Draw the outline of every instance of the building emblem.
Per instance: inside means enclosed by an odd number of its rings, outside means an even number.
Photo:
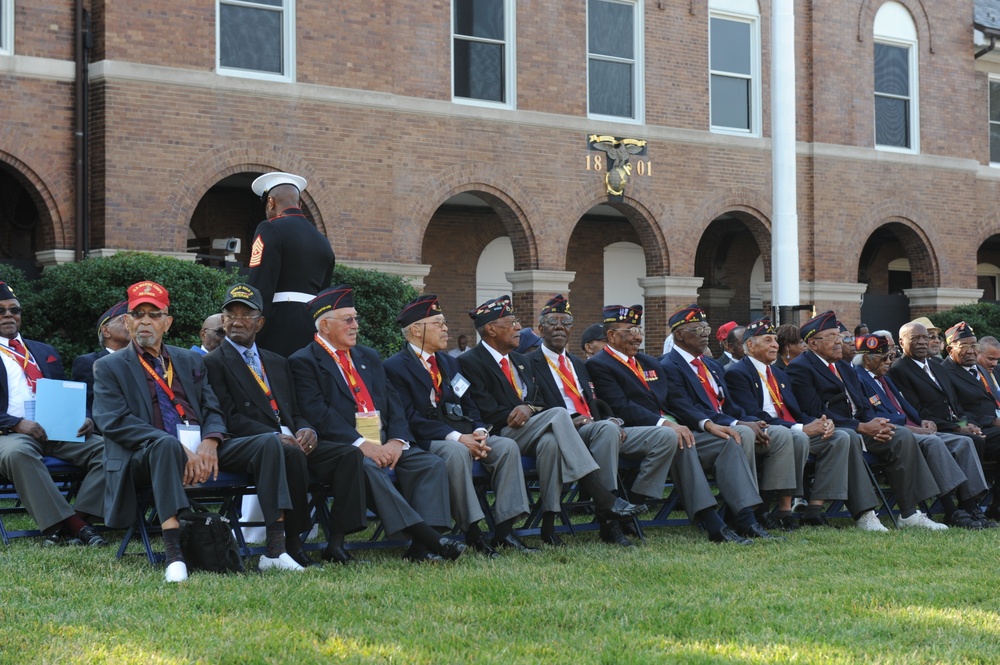
[[[629,138],[617,138],[613,136],[593,134],[589,136],[588,141],[591,149],[606,152],[608,164],[605,180],[608,195],[613,199],[621,200],[625,188],[633,169],[630,159],[631,155],[645,155],[647,141]]]

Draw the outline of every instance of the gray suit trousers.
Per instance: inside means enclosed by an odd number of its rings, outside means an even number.
[[[438,456],[412,446],[403,452],[395,468],[401,492],[394,487],[386,472],[366,457],[363,465],[370,497],[377,513],[388,535],[392,536],[410,526],[423,522],[433,527],[447,528],[451,526],[451,514],[449,508],[448,477],[444,461]]]
[[[688,515],[693,519],[696,513],[707,508],[716,508],[718,504],[704,472],[710,469],[714,474],[720,493],[730,510],[737,513],[745,508],[758,505],[762,502],[756,487],[754,476],[740,442],[728,439],[723,439],[706,432],[693,433],[696,444],[694,449],[679,449],[675,456],[671,470],[671,476],[681,492],[682,502]],[[741,437],[747,432],[752,441],[753,431],[743,426],[736,426],[737,431]]]
[[[974,443],[970,437],[949,433],[913,434],[933,475],[941,494],[946,494],[956,489],[959,500],[979,498],[988,488]]]
[[[490,476],[495,498],[493,509],[495,521],[500,522],[528,516],[529,506],[519,448],[513,440],[495,435],[486,441],[491,451],[479,463]],[[456,523],[463,532],[472,524],[484,518],[484,514],[474,488],[472,476],[473,461],[467,447],[459,441],[445,441],[430,442],[430,452],[444,459],[448,475],[451,512]]]
[[[864,437],[864,442],[869,452],[886,464],[885,471],[891,488],[902,515],[907,516],[911,514],[920,502],[938,496],[940,491],[919,447],[912,433],[904,427],[897,427],[889,441],[882,442],[870,437]],[[862,437],[855,431],[849,430],[857,446],[860,447]]]
[[[70,442],[50,441],[42,445],[29,435],[16,433],[0,436],[0,475],[12,481],[22,503],[43,533],[51,532],[56,525],[74,514],[74,510],[88,515],[103,516],[105,485],[105,475],[103,467],[104,438],[93,434],[87,437],[84,442]],[[83,469],[86,473],[72,509],[56,487],[41,458],[46,455],[60,458]]]
[[[808,453],[814,456],[815,471],[812,485],[809,492],[809,499],[814,501],[847,500],[852,494],[859,495],[861,503],[872,501],[871,508],[878,504],[863,464],[863,460],[859,447],[856,455],[852,454],[852,441],[848,430],[835,429],[829,437],[824,439],[821,433],[810,436],[801,431],[792,431],[793,438],[808,445]],[[804,487],[800,478],[800,483],[795,490],[795,496],[805,496]],[[861,473],[856,479],[851,473],[859,468]],[[857,489],[851,493],[852,482],[857,483]],[[860,462],[860,467],[855,466]]]
[[[749,463],[752,459],[756,462],[758,487],[759,491],[781,491],[789,493],[801,484],[801,480],[807,455],[805,445],[800,441],[793,438],[790,430],[782,426],[770,426],[766,430],[770,437],[769,446],[757,445],[753,436],[746,438],[741,437],[742,446]]]
[[[551,408],[534,415],[521,428],[504,427],[500,435],[515,440],[523,455],[535,457],[540,487],[540,504],[542,512],[559,512],[561,508],[562,485],[577,480],[600,469],[573,425],[571,417],[565,408]]]
[[[662,497],[664,487],[677,447],[677,434],[668,428],[655,426],[624,427],[626,438],[622,441],[619,427],[610,421],[597,421],[583,426],[577,431],[600,467],[599,476],[603,485],[610,491],[617,490],[619,457],[640,462],[640,470],[632,486],[631,491],[658,498]]]

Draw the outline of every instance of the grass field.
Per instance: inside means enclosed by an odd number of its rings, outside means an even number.
[[[713,545],[694,527],[649,530],[647,544],[633,552],[602,545],[593,532],[567,538],[570,546],[532,556],[512,554],[492,562],[473,554],[446,565],[406,565],[395,549],[362,552],[370,564],[228,577],[196,572],[186,584],[167,586],[161,568],[149,565],[141,554],[115,561],[113,549],[43,548],[38,540],[23,539],[0,551],[0,660],[4,663],[315,663],[344,662],[427,663],[743,663],[918,663],[1000,663],[1000,531],[895,532],[879,535],[847,528],[800,530],[782,542],[743,547]]]

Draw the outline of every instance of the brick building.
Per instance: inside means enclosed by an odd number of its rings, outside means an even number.
[[[187,256],[211,253],[211,239],[239,237],[245,264],[252,232],[263,214],[248,182],[268,169],[301,173],[310,183],[304,197],[307,214],[330,239],[339,261],[403,274],[441,297],[457,332],[473,332],[462,312],[496,292],[513,291],[519,310],[532,313],[555,292],[569,293],[580,322],[596,321],[603,302],[645,302],[648,349],[659,348],[668,311],[698,299],[714,324],[748,318],[768,307],[771,254],[770,3],[762,0],[380,0],[362,5],[301,0],[130,0],[0,0],[0,259],[47,265],[131,248]],[[802,303],[837,310],[846,324],[898,325],[899,319],[997,295],[1000,255],[1000,50],[978,54],[1000,29],[994,0],[796,0],[797,186]],[[608,196],[608,154],[591,146],[592,135],[645,141],[620,198]],[[84,14],[86,74],[78,76],[76,5]],[[85,117],[85,176],[78,179],[76,122]]]

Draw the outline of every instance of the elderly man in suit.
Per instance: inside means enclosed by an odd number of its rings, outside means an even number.
[[[389,535],[402,534],[413,540],[403,555],[404,559],[416,562],[437,562],[457,559],[465,549],[464,543],[440,536],[432,527],[443,529],[451,527],[447,472],[443,459],[414,445],[398,395],[388,380],[379,355],[374,349],[357,344],[359,317],[354,305],[353,290],[349,285],[343,284],[322,290],[306,307],[317,329],[314,341],[291,356],[290,362],[300,409],[322,439],[347,443],[358,448],[365,457],[363,465],[369,498]],[[386,473],[387,468],[395,470],[402,492],[397,491]]]
[[[887,336],[876,334],[858,336],[855,345],[862,363],[854,368],[859,378],[863,392],[877,415],[885,416],[897,426],[904,426],[912,432],[941,491],[939,498],[944,510],[946,524],[970,529],[993,528],[998,526],[982,514],[977,500],[985,495],[988,488],[976,450],[971,438],[956,433],[938,432],[933,422],[921,419],[917,411],[906,399],[886,374],[894,357],[892,340]],[[957,494],[959,509],[954,503]]]
[[[793,438],[808,446],[807,451],[815,456],[815,474],[807,505],[801,519],[801,525],[822,526],[829,525],[822,511],[827,500],[845,500],[850,508],[867,507],[869,500],[876,501],[860,448],[852,446],[848,433],[836,429],[825,415],[817,417],[803,413],[791,389],[791,383],[784,371],[773,365],[779,355],[776,331],[768,317],[750,323],[743,336],[746,355],[728,369],[724,378],[733,401],[747,413],[768,423],[770,432],[777,428],[787,428]],[[785,528],[797,528],[786,497],[781,497],[776,514],[779,525]],[[800,497],[805,493],[801,474],[793,494]],[[796,448],[797,455],[803,449]]]
[[[98,343],[101,348],[97,351],[81,355],[75,358],[72,364],[71,373],[74,380],[85,383],[87,387],[87,415],[91,417],[92,409],[94,380],[93,375],[93,366],[96,360],[125,347],[131,342],[124,316],[127,309],[127,301],[121,301],[104,312],[98,321]]]
[[[547,408],[539,395],[537,379],[528,358],[513,351],[518,347],[521,325],[512,308],[509,295],[484,302],[470,313],[482,341],[459,358],[462,370],[471,382],[473,397],[485,422],[502,435],[515,440],[524,455],[535,457],[538,469],[543,517],[541,540],[547,544],[560,546],[563,541],[554,533],[554,517],[561,509],[562,484],[575,482],[593,498],[603,534],[611,534],[617,527],[618,520],[644,512],[645,505],[634,505],[612,494],[601,479],[599,467],[581,439],[567,410],[563,407]]]
[[[167,566],[165,575],[167,582],[183,582],[189,575],[180,545],[178,513],[189,506],[184,487],[217,478],[219,470],[252,474],[266,523],[267,550],[258,563],[259,569],[304,570],[285,550],[284,512],[292,507],[285,479],[285,466],[281,440],[273,433],[231,439],[215,395],[208,383],[202,356],[190,350],[165,344],[162,339],[171,326],[169,291],[155,282],[143,281],[128,287],[128,324],[133,343],[123,350],[99,359],[94,367],[95,381],[94,419],[106,438],[105,465],[108,474],[105,512],[107,525],[117,528],[129,527],[136,519],[137,489],[151,486],[155,506],[161,522]]]
[[[721,366],[706,355],[710,330],[704,310],[693,304],[676,312],[669,319],[675,342],[675,348],[661,358],[661,364],[672,387],[677,387],[672,404],[674,411],[686,425],[696,431],[704,431],[704,425],[709,421],[736,429],[742,446],[764,502],[757,512],[757,521],[767,521],[769,526],[777,526],[766,511],[773,497],[779,499],[779,511],[791,510],[791,494],[800,486],[808,453],[805,441],[793,439],[789,430],[783,427],[770,428],[767,422],[751,416],[731,399]]]
[[[201,344],[192,346],[191,350],[196,352],[202,355],[206,355],[218,348],[225,335],[221,313],[210,314],[204,321],[199,333]]]
[[[604,306],[603,315],[608,343],[603,350],[587,361],[587,369],[594,382],[594,390],[628,426],[659,426],[673,431],[680,447],[672,462],[671,476],[681,492],[682,502],[692,520],[702,524],[713,542],[728,542],[749,546],[752,537],[766,537],[766,533],[755,520],[754,509],[762,503],[756,488],[754,474],[738,441],[740,434],[734,429],[707,421],[703,431],[692,432],[672,410],[673,387],[669,387],[664,370],[655,358],[639,352],[643,339],[641,306]],[[739,534],[726,526],[717,512],[718,505],[705,476],[707,468],[713,471],[722,496],[735,517]]]
[[[108,544],[87,522],[102,513],[105,488],[105,475],[102,465],[103,439],[94,433],[94,422],[87,416],[76,434],[85,439],[81,442],[51,440],[42,425],[30,418],[29,403],[34,401],[37,382],[41,378],[62,380],[66,379],[58,352],[50,345],[21,337],[22,309],[16,295],[6,283],[0,281],[0,355],[3,365],[0,369],[0,475],[11,480],[24,507],[43,533],[49,535],[44,544],[80,544],[90,546],[102,546]],[[57,457],[83,469],[85,475],[72,508],[56,486],[42,459],[45,455]]]
[[[519,448],[513,440],[500,436],[491,436],[482,420],[456,359],[447,353],[448,325],[436,296],[430,294],[417,297],[403,308],[396,320],[406,340],[406,346],[384,362],[387,376],[398,392],[411,430],[419,447],[443,458],[448,470],[452,514],[468,545],[490,558],[498,557],[498,548],[529,553],[539,551],[525,545],[513,532],[514,523],[528,515],[529,506]],[[494,537],[490,543],[486,542],[478,523],[485,517],[473,485],[472,470],[474,460],[478,460],[491,479],[495,498],[493,512],[496,523]]]
[[[876,416],[860,385],[859,379],[852,366],[842,360],[842,333],[834,311],[825,311],[806,323],[799,329],[809,349],[790,363],[787,369],[797,401],[806,412],[824,414],[850,436],[854,445],[861,447],[887,463],[886,473],[900,509],[900,525],[905,528],[947,529],[946,525],[934,522],[917,508],[920,502],[938,496],[940,491],[911,432],[904,427],[897,427],[888,417]],[[850,509],[859,529],[869,531],[887,531],[873,510],[877,503],[873,494],[868,507],[861,506]]]
[[[283,444],[287,483],[293,508],[286,513],[285,528],[286,550],[302,566],[316,565],[302,550],[301,535],[312,526],[307,492],[311,473],[329,486],[334,500],[328,526],[330,538],[321,556],[326,561],[348,564],[353,558],[344,548],[344,535],[366,529],[364,482],[362,468],[363,456],[358,449],[348,444],[318,439],[316,432],[300,413],[287,358],[257,347],[256,336],[267,323],[262,315],[263,301],[260,292],[249,284],[240,283],[229,288],[223,306],[222,323],[227,333],[219,347],[204,357],[209,381],[218,399],[229,430],[235,437],[277,433]]]
[[[614,492],[618,486],[618,468],[619,456],[639,462],[640,468],[628,494],[629,499],[637,503],[649,503],[662,500],[664,485],[677,449],[677,435],[668,429],[656,427],[623,427],[624,422],[610,413],[602,414],[602,404],[594,402],[592,383],[584,362],[565,350],[573,329],[573,318],[568,300],[560,294],[551,298],[541,310],[539,324],[543,345],[530,355],[542,402],[549,408],[562,407],[571,413],[575,427],[598,464],[605,487]],[[627,546],[632,545],[620,531],[617,523],[611,523],[601,535],[603,540]]]

